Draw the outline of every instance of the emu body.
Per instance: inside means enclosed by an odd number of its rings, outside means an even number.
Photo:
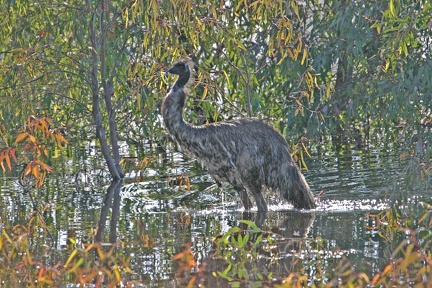
[[[184,87],[189,80],[190,74],[188,63],[179,61],[166,72],[179,75],[178,79],[163,101],[162,108],[162,114],[166,128],[188,156],[196,158],[206,167],[208,171],[217,182],[229,182],[238,193],[245,209],[252,209],[252,203],[248,195],[248,191],[254,196],[258,211],[267,211],[267,205],[263,195],[264,189],[268,188],[279,191],[282,196],[296,207],[310,209],[315,207],[314,198],[304,177],[300,172],[292,158],[287,143],[281,134],[272,127],[255,118],[247,118],[231,121],[213,123],[200,126],[194,126],[185,122],[183,118],[183,109],[187,97]]]

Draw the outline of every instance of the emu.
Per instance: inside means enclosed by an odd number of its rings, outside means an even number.
[[[217,183],[226,182],[232,185],[239,195],[245,210],[250,210],[253,206],[247,191],[253,195],[258,211],[267,211],[267,205],[263,195],[266,189],[278,190],[280,194],[297,208],[311,209],[316,207],[313,195],[304,177],[297,167],[291,155],[286,141],[283,136],[272,127],[256,118],[247,118],[230,121],[212,123],[199,126],[194,126],[185,122],[183,118],[183,110],[188,92],[185,86],[188,82],[190,77],[190,72],[188,60],[176,62],[166,73],[176,74],[178,77],[168,94],[164,98],[161,109],[165,127],[186,154],[199,160],[208,170]]]

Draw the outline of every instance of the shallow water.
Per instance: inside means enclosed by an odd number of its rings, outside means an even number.
[[[171,257],[183,249],[185,243],[191,242],[198,264],[206,263],[205,282],[208,287],[226,285],[221,278],[215,278],[211,271],[224,271],[227,263],[211,257],[215,253],[213,239],[235,226],[239,226],[242,219],[251,220],[264,230],[282,236],[277,244],[277,257],[270,259],[263,257],[261,265],[277,280],[291,273],[298,258],[306,263],[320,257],[324,252],[328,265],[325,269],[331,269],[341,257],[347,257],[358,271],[372,272],[381,269],[395,243],[388,243],[379,236],[377,231],[367,228],[374,225],[374,218],[368,216],[387,208],[400,191],[399,184],[403,182],[401,172],[407,164],[407,159],[398,157],[400,153],[396,148],[366,146],[359,149],[346,145],[336,145],[332,151],[324,152],[329,148],[319,147],[311,151],[312,159],[306,159],[309,170],[303,172],[316,196],[320,194],[317,209],[310,211],[295,211],[290,204],[271,194],[267,196],[270,203],[269,212],[264,214],[251,211],[245,214],[234,191],[227,185],[220,190],[195,161],[186,159],[178,152],[164,152],[159,149],[147,156],[151,163],[140,170],[126,170],[127,176],[119,195],[112,196],[119,201],[120,210],[117,216],[109,210],[103,209],[108,177],[95,153],[96,149],[91,143],[76,151],[68,151],[67,155],[50,160],[55,172],[50,175],[44,187],[40,190],[30,189],[31,193],[51,229],[52,239],[42,233],[34,245],[52,245],[52,255],[44,260],[54,262],[64,259],[68,238],[74,238],[78,244],[91,242],[100,221],[104,230],[100,240],[107,242],[121,240],[124,254],[130,256],[132,270],[136,273],[127,277],[136,281],[136,287],[178,286],[178,280],[175,276],[178,266]],[[13,174],[0,179],[0,204],[2,228],[26,223],[33,208],[29,195],[24,193]],[[415,194],[424,191],[410,191],[407,198]],[[313,246],[320,242],[319,250]],[[6,278],[1,280],[3,284],[8,283]],[[131,168],[136,165],[131,159]],[[133,153],[142,154],[141,150]],[[118,221],[110,220],[117,217]]]

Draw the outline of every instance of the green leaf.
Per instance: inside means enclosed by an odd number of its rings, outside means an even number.
[[[260,232],[261,230],[256,224],[255,222],[247,220],[240,220],[239,222],[243,223],[247,225],[252,229],[253,229],[254,233],[256,232]]]

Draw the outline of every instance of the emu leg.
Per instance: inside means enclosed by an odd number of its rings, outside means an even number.
[[[238,185],[234,186],[234,188],[237,192],[241,200],[245,210],[250,210],[252,207],[253,206],[251,201],[246,190],[246,189],[241,186],[237,186]]]
[[[265,212],[268,211],[267,205],[263,195],[260,190],[260,192],[258,193],[253,193],[257,206],[257,210],[261,212]]]
[[[253,187],[249,187],[249,189],[252,193],[256,202],[257,210],[261,212],[265,212],[268,211],[267,204],[264,197],[262,193],[262,185],[261,185],[257,184],[259,185],[253,185]]]

